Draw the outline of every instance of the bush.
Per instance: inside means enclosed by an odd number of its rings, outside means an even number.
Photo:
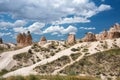
[[[53,56],[56,54],[53,52],[51,52],[50,55]]]
[[[72,47],[71,51],[75,52],[80,50],[78,49],[73,48]]]
[[[29,48],[28,53],[33,54],[31,48],[30,50]]]
[[[29,59],[32,55],[29,53],[25,52],[23,53],[17,54],[13,56],[13,59],[18,60],[18,61],[22,59],[22,58],[27,59]]]
[[[32,75],[30,75],[26,77],[25,80],[38,80],[40,79],[36,77],[38,76]]]
[[[73,60],[75,60],[82,54],[80,53],[75,53],[70,55]]]
[[[88,50],[89,49],[85,48],[81,51],[84,52],[88,52]]]
[[[7,69],[2,69],[0,73],[0,77],[1,76],[9,72],[10,71],[5,70]]]

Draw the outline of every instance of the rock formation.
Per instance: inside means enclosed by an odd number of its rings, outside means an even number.
[[[75,35],[73,34],[68,34],[67,44],[71,44],[70,45],[75,43],[76,42]]]
[[[32,37],[30,33],[30,31],[28,31],[27,36],[25,33],[21,34],[23,33],[19,33],[17,36],[17,45],[18,47],[22,47],[27,46],[32,44]]]
[[[108,39],[108,31],[106,30],[105,29],[102,33],[98,34],[95,35],[97,40],[100,41],[98,40],[103,40]]]
[[[108,37],[109,39],[118,38],[120,37],[120,26],[117,22],[113,27],[110,28]]]
[[[96,41],[108,39],[120,38],[120,26],[117,22],[115,25],[111,27],[108,31],[106,30],[105,29],[102,33],[98,34],[95,34],[95,35],[91,33],[87,33],[85,37],[84,36],[83,41],[89,41],[87,42],[91,41],[95,41],[98,40]]]
[[[96,37],[95,34],[94,34],[90,32],[88,32],[83,39],[84,42],[87,42],[96,41]]]
[[[4,43],[3,42],[1,37],[0,40],[0,44]]]
[[[27,45],[31,45],[32,43],[32,37],[30,33],[30,31],[28,31],[28,35],[23,37],[27,37],[26,38],[25,44]]]
[[[47,40],[45,36],[42,36],[39,42],[39,45],[43,45],[43,44],[47,43]]]

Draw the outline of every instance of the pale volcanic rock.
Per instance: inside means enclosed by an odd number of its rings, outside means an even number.
[[[28,46],[32,44],[32,37],[30,33],[30,31],[28,31],[27,36],[25,33],[21,34],[23,33],[19,33],[17,36],[17,40],[16,38],[17,42],[17,46],[20,47]]]
[[[103,40],[108,39],[108,36],[109,34],[107,30],[104,30],[102,33],[98,34],[95,35],[97,40],[100,41],[98,40]]]
[[[68,34],[67,44],[74,44],[76,42],[75,35],[73,34]]]
[[[88,32],[82,40],[85,42],[88,42],[97,41],[96,38],[95,34],[94,34],[90,32]]]
[[[43,44],[47,43],[47,40],[45,36],[42,36],[39,42],[39,45],[43,45]]]
[[[32,44],[32,37],[30,33],[30,31],[28,31],[28,35],[26,36],[26,40],[25,45],[27,46]]]
[[[99,34],[95,34],[95,37],[94,34],[88,33],[86,35],[83,39],[83,41],[87,42],[92,41],[96,41],[97,39],[97,41],[109,39],[120,38],[120,26],[117,22],[115,25],[111,27],[108,31],[106,30],[105,30]]]

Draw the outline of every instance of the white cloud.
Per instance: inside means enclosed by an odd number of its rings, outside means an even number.
[[[49,23],[54,21],[58,21],[59,19],[63,17],[67,17],[68,18],[67,16],[69,15],[73,15],[79,17],[80,19],[75,19],[73,18],[72,20],[77,20],[76,21],[77,22],[84,22],[82,21],[86,20],[93,16],[102,11],[108,10],[112,7],[110,5],[102,4],[100,6],[96,6],[96,4],[91,0],[71,0],[73,1],[69,0],[0,0],[0,12],[2,13],[4,13],[2,12],[11,14],[13,18],[18,18],[18,17],[26,19],[39,20],[40,22]],[[63,23],[67,22],[72,22],[71,20],[69,21],[64,20],[66,21],[61,23]],[[82,20],[80,20],[81,18],[86,18]],[[88,22],[90,20],[86,21]],[[75,21],[73,21],[74,23]],[[15,5],[16,4],[18,5]]]
[[[29,26],[28,29],[29,31],[35,34],[42,34],[42,33],[41,29],[46,25],[43,23],[35,22],[35,23]]]
[[[34,22],[36,23],[34,23],[31,25],[27,27],[17,27],[13,28],[14,32],[20,33],[29,31],[34,34],[46,34],[51,33],[51,35],[62,35],[70,33],[75,34],[77,32],[77,28],[73,26],[71,26],[71,25],[66,28],[65,28],[62,26],[51,26],[47,28],[44,30],[42,30],[45,25],[44,23]]]
[[[99,6],[98,11],[102,11],[111,9],[111,6],[103,4]]]
[[[0,37],[5,36],[11,35],[11,32],[4,33],[0,32]]]
[[[44,34],[47,33],[51,33],[52,35],[59,34],[63,34],[61,35],[70,33],[75,34],[77,32],[77,28],[73,26],[69,25],[71,26],[69,26],[66,28],[65,28],[61,26],[51,26],[44,30],[43,32]]]
[[[58,35],[60,33],[56,32],[54,32],[50,35]]]
[[[43,23],[36,22],[31,25],[27,27],[20,27],[14,28],[12,29],[16,32],[22,33],[20,32],[25,32],[30,31],[31,33],[38,34],[42,34],[42,33],[41,29],[46,25]]]
[[[85,30],[95,30],[97,28],[93,27],[81,27],[78,29]]]
[[[26,32],[28,29],[23,27],[16,27],[18,28],[13,28],[14,31],[20,33]]]
[[[24,26],[27,22],[24,20],[16,20],[14,23],[10,22],[3,22],[5,21],[0,22],[0,27],[5,28],[18,27]]]
[[[53,24],[59,24],[72,23],[80,23],[78,22],[82,23],[86,23],[91,21],[85,18],[73,16],[75,17],[71,18],[73,17],[69,18],[65,18],[58,20],[60,21],[53,22]]]

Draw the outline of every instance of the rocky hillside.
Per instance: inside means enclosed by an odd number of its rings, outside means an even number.
[[[0,43],[0,54],[3,52],[10,51],[18,49],[15,44],[11,43],[6,43],[8,44],[2,43]]]
[[[11,54],[11,57],[8,56],[7,53],[2,53],[0,59],[0,66],[2,66],[1,71],[4,69],[5,69],[9,72],[3,76],[6,77],[14,75],[23,75],[23,76],[31,74],[62,74],[75,75],[79,74],[80,75],[91,75],[96,77],[100,77],[105,75],[110,76],[114,76],[118,77],[119,75],[119,59],[120,53],[119,55],[120,49],[119,51],[120,45],[120,38],[116,39],[110,39],[93,42],[88,42],[78,43],[70,47],[62,42],[47,43],[42,46],[40,46],[37,44],[35,44],[28,48],[28,47],[22,49],[18,51],[10,52],[8,52],[8,54]],[[6,62],[9,64],[5,66],[1,65],[6,63]],[[11,60],[8,62],[4,60],[6,59]],[[6,67],[8,66],[12,65],[10,64],[15,64],[10,67]],[[117,67],[116,68],[116,69],[113,68]],[[116,53],[113,53],[114,52]]]
[[[86,56],[82,59],[75,63],[69,66],[68,66],[59,72],[60,74],[75,75],[79,75],[83,74],[92,76],[101,77],[102,75],[107,77],[108,78],[112,78],[119,77],[120,75],[120,50],[119,48],[117,49],[112,49],[107,51],[99,52],[93,55],[87,56]]]

